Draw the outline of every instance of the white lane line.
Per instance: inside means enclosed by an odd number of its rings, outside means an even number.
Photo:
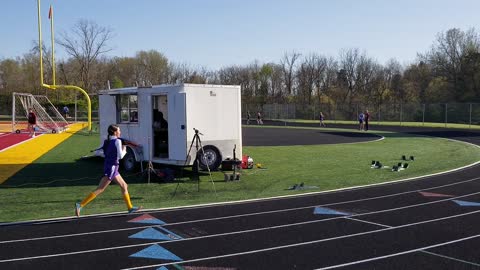
[[[298,246],[324,242],[371,234],[381,232],[405,228],[423,224],[432,223],[437,221],[441,221],[480,213],[480,209],[472,212],[459,214],[435,219],[429,220],[392,227],[358,233],[350,234],[334,237],[286,245],[238,253],[202,258],[186,261],[182,261],[182,263],[187,262],[192,262],[206,260],[214,258],[218,258],[229,257],[238,255],[249,254]],[[173,241],[156,241],[133,245],[128,245],[104,248],[81,251],[35,256],[15,258],[0,260],[0,263],[47,258],[89,253],[136,247],[138,247],[155,244],[162,244]],[[241,234],[246,232],[266,230],[271,228],[265,228],[261,229],[257,229],[248,231],[242,231],[231,233],[226,233],[214,235],[203,236],[186,239],[173,240],[176,242],[180,242],[219,237],[236,234]],[[274,227],[287,227],[292,225],[282,225]],[[160,265],[151,265],[147,267],[162,266]],[[306,223],[313,223],[311,222],[303,222]],[[147,266],[141,267],[146,268]]]
[[[126,268],[129,269],[140,269],[164,266],[175,264],[182,264],[202,261],[214,259],[226,258],[235,256],[252,254],[276,250],[307,245],[314,244],[336,240],[376,233],[400,229],[404,228],[448,219],[452,219],[463,216],[480,213],[480,209],[476,211],[432,220],[431,220],[408,224],[390,228],[386,228],[377,230],[359,233],[324,239],[310,241],[286,245],[269,248],[253,250],[249,251],[202,258],[188,260],[177,262],[159,264],[139,266],[140,267]],[[437,244],[401,252],[378,257],[371,258],[339,265],[331,266],[324,268],[319,269],[331,269],[351,265],[362,263],[405,254],[446,245],[480,237],[480,234],[471,236]]]
[[[363,220],[350,217],[343,217],[346,219],[352,220],[358,222],[365,223],[369,224],[374,225],[385,228],[392,228],[392,226],[390,226],[378,223],[367,221]]]
[[[386,255],[352,262],[326,267],[315,269],[316,270],[325,270],[338,268],[348,266],[354,265],[362,263],[374,261],[387,258],[394,257],[407,254],[426,250],[427,249],[435,248],[452,244],[477,238],[480,237],[480,235],[473,235],[475,236],[471,236],[446,242],[441,243],[433,245],[410,250],[402,252]],[[479,266],[480,266],[480,265],[476,264],[473,264]]]
[[[62,238],[82,236],[116,232],[134,230],[152,227],[152,225],[146,225],[144,226],[132,227],[108,230],[80,233],[62,235],[50,236],[31,238],[10,240],[0,241],[0,244],[33,241]],[[356,217],[375,214],[391,212],[411,208],[444,202],[480,194],[480,192],[476,192],[455,197],[451,197],[435,201],[411,205],[400,207],[381,210],[364,213],[350,215],[349,217]],[[240,215],[235,215],[224,217],[197,220],[172,223],[162,225],[162,227],[195,223],[211,221],[227,219],[240,218],[251,216],[275,213],[307,209],[315,206],[309,206],[307,207],[296,208],[285,210],[270,211]],[[231,234],[251,232],[285,227],[294,226],[312,223],[329,221],[344,218],[344,216],[340,217],[335,217],[318,220],[314,220],[289,224],[242,231],[236,232],[231,232]],[[322,205],[320,206],[330,206],[338,203]]]
[[[91,235],[116,232],[124,231],[141,229],[148,228],[152,227],[152,225],[146,225],[144,226],[132,227],[124,228],[109,230],[95,231],[91,232],[79,233],[60,235],[50,236],[31,238],[20,239],[10,240],[0,241],[0,244],[12,243],[21,242],[35,241],[53,239],[63,238],[74,237]]]
[[[456,258],[440,254],[432,252],[425,250],[420,251],[423,253],[425,253],[434,256],[444,258],[450,260],[459,262],[475,266],[480,267],[480,264],[479,264],[472,262]]]

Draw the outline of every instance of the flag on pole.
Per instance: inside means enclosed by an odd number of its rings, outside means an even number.
[[[53,14],[53,10],[51,4],[49,10],[48,18],[51,19],[51,18]]]

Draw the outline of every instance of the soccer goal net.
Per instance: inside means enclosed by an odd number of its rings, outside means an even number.
[[[23,132],[28,132],[27,128],[28,126],[28,115],[31,109],[36,116],[36,131],[43,133],[59,133],[66,130],[68,123],[46,96],[28,94],[26,93],[13,93],[12,112],[12,132],[20,133]]]

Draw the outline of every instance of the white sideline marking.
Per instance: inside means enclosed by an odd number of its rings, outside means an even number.
[[[431,188],[405,192],[381,196],[371,198],[347,201],[321,205],[314,205],[302,207],[253,213],[213,218],[170,223],[161,226],[165,227],[184,224],[196,223],[208,221],[228,219],[259,215],[277,213],[306,209],[317,206],[328,206],[349,203],[372,200],[403,195],[405,194],[418,192],[418,191],[434,189],[441,187],[451,186],[478,180],[480,179],[480,177]],[[41,240],[61,238],[81,236],[99,234],[123,231],[134,230],[151,227],[151,225],[146,225],[144,226],[132,227],[109,230],[96,231],[90,232],[72,234],[49,236],[41,237],[10,240],[0,241],[0,244],[18,242],[34,241]],[[480,194],[480,192],[476,192],[459,196],[447,198],[430,202],[404,206],[402,207],[387,209],[352,215],[348,217],[353,217],[395,211],[409,208],[448,201],[456,199]],[[314,222],[320,222],[343,218],[344,217],[334,217],[325,219],[309,221],[284,225],[280,225],[272,227],[273,228],[306,224]],[[270,228],[270,226],[265,228],[255,229],[256,230],[262,230]],[[249,231],[241,231],[245,233]]]

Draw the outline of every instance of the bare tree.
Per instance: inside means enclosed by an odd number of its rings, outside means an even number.
[[[78,72],[80,76],[80,81],[86,89],[92,90],[91,76],[93,67],[98,57],[103,54],[112,50],[107,46],[107,42],[112,38],[112,30],[100,26],[94,22],[82,19],[77,22],[71,31],[71,35],[65,32],[60,34],[60,38],[55,41],[64,48],[67,54],[73,58],[78,64]]]
[[[300,95],[301,103],[304,105],[308,105],[312,104],[312,99],[314,92],[315,88],[319,87],[320,73],[324,71],[325,66],[320,57],[315,54],[310,54],[309,56],[305,57],[303,61],[297,71],[296,75],[298,82],[298,94]]]
[[[334,92],[336,88],[336,84],[335,83],[337,79],[338,63],[333,57],[329,57],[326,61],[326,65],[325,70],[323,74],[320,79],[319,86],[319,94],[318,92],[319,98],[319,103],[322,103],[321,96],[324,95],[328,96],[330,99],[333,95],[333,91]]]
[[[403,83],[402,68],[399,62],[395,59],[390,59],[386,64],[384,69],[386,77],[387,86],[391,93],[391,97],[394,104],[398,102],[400,103],[404,103],[406,98],[406,94],[405,89],[402,84]]]
[[[285,93],[283,85],[284,85],[283,77],[283,73],[281,65],[277,64],[271,63],[272,70],[271,79],[271,90],[270,94],[274,103],[279,102],[281,102],[285,100]]]
[[[199,72],[193,68],[190,64],[183,62],[185,63],[171,63],[169,66],[170,73],[170,77],[168,81],[173,84],[179,83],[183,83],[192,82],[192,80],[196,80],[200,79],[198,77],[201,72]],[[202,79],[203,82],[207,79]]]
[[[286,90],[288,95],[292,95],[293,93],[293,89],[295,74],[295,64],[301,55],[301,54],[297,53],[297,52],[293,52],[289,54],[287,53],[286,52],[281,60],[281,65],[283,68],[283,73]]]
[[[342,81],[340,83],[340,89],[338,89],[343,91],[343,96],[341,102],[345,102],[347,101],[351,102],[355,89],[357,77],[355,76],[357,75],[356,70],[359,62],[360,54],[358,49],[351,49],[347,50],[341,50],[340,55],[340,60],[339,58],[340,66],[341,70],[340,71],[339,77]]]
[[[340,89],[343,93],[342,102],[346,102],[350,105],[355,101],[364,100],[368,97],[370,89],[370,85],[375,74],[377,63],[372,59],[367,56],[365,52],[361,53],[356,47],[355,49],[342,50],[340,54],[340,74],[339,78],[344,84]]]
[[[430,51],[424,55],[420,55],[420,59],[432,66],[435,77],[444,77],[451,86],[450,92],[453,93],[456,100],[461,100],[476,93],[480,93],[480,89],[476,89],[478,84],[476,78],[480,72],[477,64],[471,65],[472,59],[476,59],[480,51],[480,38],[473,28],[465,32],[453,27],[444,33],[438,33],[436,42]]]

